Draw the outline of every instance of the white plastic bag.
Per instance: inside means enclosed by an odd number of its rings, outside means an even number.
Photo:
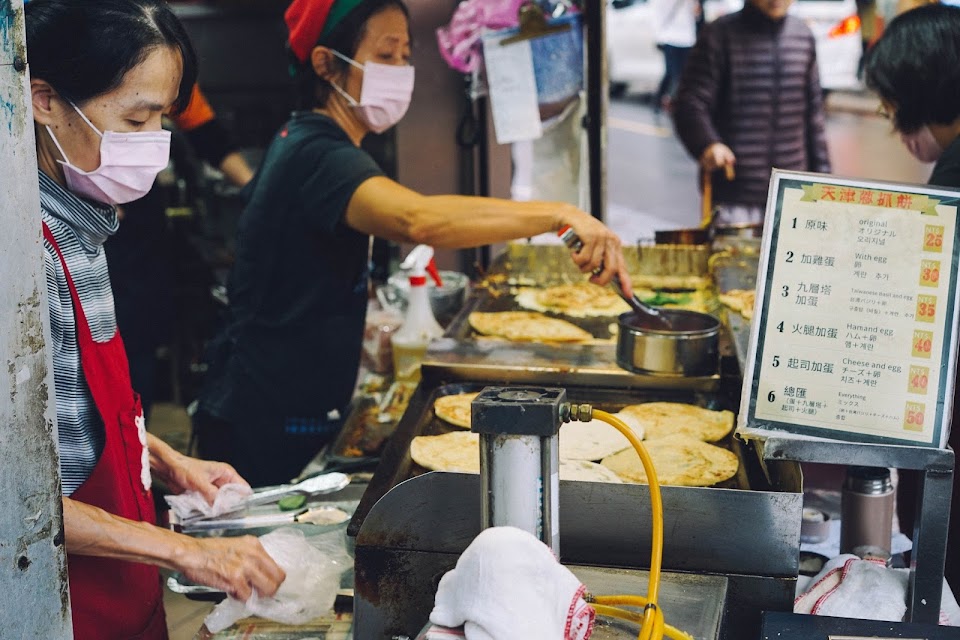
[[[253,492],[250,486],[244,483],[228,483],[219,488],[213,505],[210,505],[199,491],[188,491],[178,495],[171,495],[165,496],[165,500],[180,519],[185,519],[201,516],[209,518],[216,517],[229,513],[239,508]]]
[[[301,530],[288,527],[271,532],[259,538],[265,550],[286,573],[286,578],[275,595],[268,598],[261,597],[255,591],[246,604],[230,597],[218,604],[204,621],[209,632],[216,633],[231,626],[238,620],[251,615],[290,625],[304,624],[328,612],[332,609],[340,583],[341,574],[352,565],[352,561],[343,548],[343,544],[317,544],[316,537],[309,543]]]

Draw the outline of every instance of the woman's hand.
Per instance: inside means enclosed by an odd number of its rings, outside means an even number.
[[[166,483],[172,492],[177,493],[193,490],[200,492],[208,503],[212,505],[221,486],[232,483],[248,484],[231,465],[225,463],[198,459],[186,456],[174,450],[169,445],[148,433],[148,447],[150,452],[151,470]]]
[[[243,602],[247,601],[255,589],[259,596],[269,597],[274,595],[287,575],[266,552],[257,538],[252,536],[224,538],[193,538],[182,536],[184,544],[174,561],[175,567],[191,581],[223,590],[232,597]]]
[[[266,552],[258,539],[250,536],[231,538],[207,538],[197,539],[146,523],[125,519],[88,504],[64,498],[63,505],[65,541],[68,554],[109,558],[154,565],[181,572],[191,580],[223,590],[239,600],[246,601],[254,589],[263,596],[273,596],[285,578],[285,573]]]
[[[591,282],[600,285],[608,284],[615,275],[619,276],[624,293],[629,296],[633,294],[629,276],[626,269],[620,238],[596,218],[574,207],[570,207],[562,216],[563,225],[569,224],[578,235],[583,245],[579,251],[572,252],[572,258],[582,273],[598,272],[591,277]]]

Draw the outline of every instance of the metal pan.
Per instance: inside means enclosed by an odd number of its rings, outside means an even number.
[[[631,311],[618,317],[619,330],[616,354],[617,364],[624,369],[639,374],[670,376],[699,376],[716,374],[719,368],[719,343],[720,321],[710,315],[684,310],[661,310],[673,327],[670,331],[644,326],[641,319]]]
[[[711,240],[710,230],[707,228],[681,228],[683,229],[665,230],[654,231],[654,242],[658,245],[705,245],[710,244]]]

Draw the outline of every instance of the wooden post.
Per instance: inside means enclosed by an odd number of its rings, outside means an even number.
[[[22,0],[0,0],[0,636],[14,638],[42,638],[46,640],[73,639],[63,535],[62,510],[51,357],[46,347],[50,334],[42,244],[36,155],[27,66]]]

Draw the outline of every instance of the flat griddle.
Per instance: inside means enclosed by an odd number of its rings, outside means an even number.
[[[414,462],[409,453],[410,445],[415,437],[423,435],[437,435],[462,430],[436,417],[432,408],[437,398],[452,394],[479,391],[486,386],[497,384],[509,384],[502,381],[452,381],[435,378],[436,370],[424,369],[424,381],[414,393],[407,410],[383,452],[379,465],[348,527],[348,535],[355,536],[368,512],[379,499],[399,483],[428,471]],[[612,388],[595,388],[557,383],[553,386],[565,386],[569,400],[576,403],[589,403],[599,409],[615,413],[627,405],[655,401],[682,402],[716,410],[727,409],[736,412],[738,398],[732,389],[719,392],[704,392],[692,390],[628,390]],[[753,449],[735,438],[732,433],[715,445],[731,451],[739,458],[740,466],[735,477],[713,486],[718,488],[747,489],[768,486]]]

